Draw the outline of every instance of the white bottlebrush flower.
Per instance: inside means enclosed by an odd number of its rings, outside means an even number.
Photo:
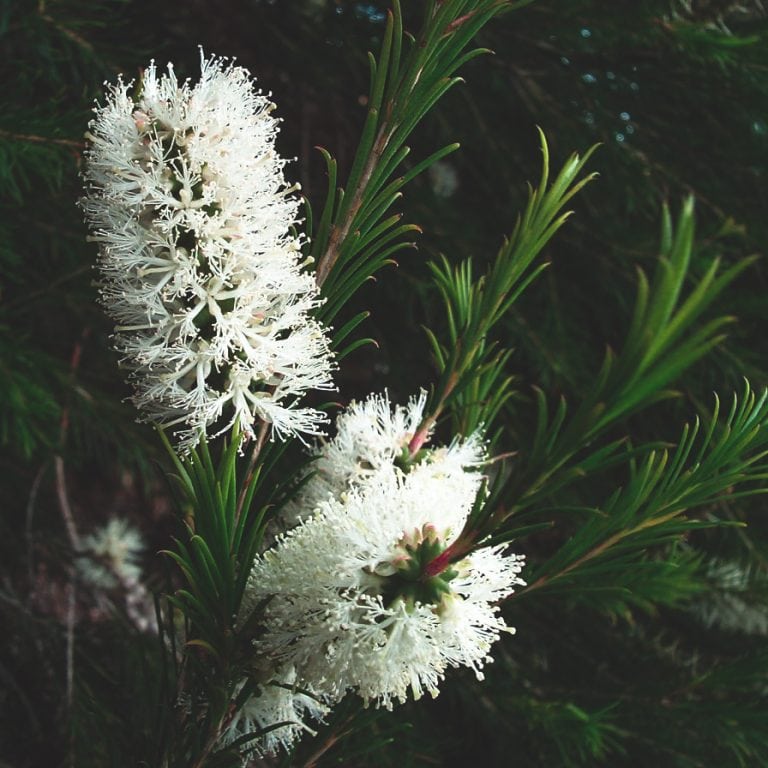
[[[489,648],[507,628],[496,603],[510,594],[521,581],[522,557],[504,553],[504,547],[482,548],[435,572],[428,567],[459,535],[480,489],[482,476],[472,468],[481,460],[478,440],[425,452],[421,459],[402,470],[392,462],[366,475],[346,489],[319,502],[313,514],[278,539],[274,547],[255,560],[246,591],[244,617],[259,604],[263,605],[264,631],[256,642],[256,650],[279,664],[294,665],[299,681],[334,700],[354,689],[365,701],[388,707],[407,698],[409,691],[417,698],[426,691],[434,696],[448,666],[469,666],[481,678],[481,667],[490,659]],[[454,460],[463,450],[467,464]]]
[[[296,674],[294,668],[289,667],[276,674],[270,682],[259,686],[255,693],[250,696],[239,710],[220,740],[225,746],[252,734],[261,734],[245,744],[245,751],[271,754],[283,749],[287,750],[305,733],[316,734],[307,722],[322,723],[329,710],[320,700],[308,691],[296,689]]]
[[[285,162],[274,151],[278,122],[271,114],[275,105],[255,89],[248,71],[219,59],[203,60],[198,83],[178,82],[171,64],[163,75],[151,63],[137,87],[120,81],[109,89],[107,99],[91,123],[85,169],[86,195],[81,204],[99,247],[103,304],[116,323],[115,343],[136,387],[134,400],[144,419],[175,428],[183,446],[192,446],[209,427],[221,431],[238,422],[244,436],[253,436],[255,419],[267,420],[277,434],[318,433],[324,414],[296,404],[308,389],[331,388],[332,358],[324,331],[309,315],[320,300],[313,276],[301,270],[300,240],[290,232],[297,221],[298,202],[282,175]]]
[[[99,612],[111,613],[117,597],[127,616],[140,631],[157,631],[153,599],[141,581],[142,573],[141,560],[145,547],[141,533],[125,519],[112,518],[104,525],[99,527],[80,540],[75,566],[80,577],[93,588],[96,607]],[[112,592],[108,596],[103,590]]]
[[[140,532],[125,519],[113,518],[83,538],[80,543],[80,555],[76,561],[77,569],[85,580],[98,588],[111,589],[121,585],[131,587],[137,584],[141,577],[141,557],[145,547]]]
[[[283,527],[290,527],[313,511],[319,502],[331,496],[338,496],[350,488],[361,484],[381,470],[406,461],[409,457],[409,445],[423,419],[427,393],[423,391],[404,406],[391,406],[387,393],[369,396],[364,402],[354,402],[336,419],[336,436],[319,444],[315,452],[316,456],[310,467],[313,474],[294,500],[286,507],[283,517]],[[429,450],[429,465],[439,476],[442,482],[459,479],[464,484],[472,477],[473,488],[478,475],[469,476],[462,470],[477,467],[485,461],[484,447],[477,435],[463,441],[455,441],[449,447]]]

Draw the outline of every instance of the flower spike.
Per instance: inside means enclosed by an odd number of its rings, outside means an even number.
[[[171,63],[162,75],[151,62],[138,86],[117,81],[91,123],[84,175],[87,193],[81,204],[100,251],[101,299],[109,315],[116,321],[115,346],[121,352],[135,389],[134,401],[144,419],[173,429],[184,450],[195,445],[203,433],[222,432],[238,421],[243,439],[255,436],[254,421],[268,421],[278,435],[317,434],[326,417],[317,410],[296,405],[308,389],[330,389],[333,363],[324,329],[309,316],[320,301],[312,275],[301,271],[300,239],[293,234],[299,203],[282,175],[285,162],[274,150],[279,121],[271,115],[275,105],[255,89],[249,72],[222,59],[202,58],[200,81],[179,83]]]

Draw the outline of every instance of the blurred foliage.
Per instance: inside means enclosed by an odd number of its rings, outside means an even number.
[[[148,554],[166,547],[172,523],[147,458],[158,450],[151,431],[135,426],[91,281],[93,253],[76,207],[81,139],[103,80],[123,71],[130,78],[152,57],[193,75],[201,44],[206,52],[237,57],[274,96],[284,122],[278,146],[316,211],[321,211],[327,183],[321,145],[337,159],[340,179],[349,173],[368,104],[367,51],[380,48],[387,3],[338,0],[170,0],[162,5],[143,0],[5,0],[0,3],[0,76],[6,97],[0,120],[0,501],[0,623],[0,762],[16,766],[60,765],[74,753],[77,765],[135,765],[160,751],[157,703],[165,680],[157,638],[139,638],[118,606],[96,608],[71,573],[71,536],[62,517],[62,489],[83,531],[120,511],[146,532]],[[395,402],[436,378],[422,324],[439,329],[443,310],[427,264],[444,254],[450,266],[472,258],[475,274],[485,274],[527,200],[526,181],[538,179],[541,157],[535,125],[547,134],[554,165],[599,142],[588,168],[601,176],[570,203],[576,212],[543,254],[551,264],[493,329],[489,340],[515,349],[505,363],[515,385],[502,410],[501,451],[532,444],[539,386],[549,401],[588,402],[607,346],[621,350],[636,304],[637,266],[650,275],[657,268],[660,205],[696,196],[698,229],[682,293],[691,295],[720,255],[724,271],[766,246],[768,156],[768,16],[759,0],[537,1],[497,19],[476,42],[496,52],[467,64],[464,78],[414,132],[406,172],[441,146],[463,145],[410,184],[398,209],[423,231],[416,249],[398,254],[399,267],[383,270],[336,319],[338,327],[365,309],[372,313],[357,330],[379,344],[356,350],[344,362],[338,384],[345,400],[388,386]],[[343,704],[314,740],[304,741],[286,764],[398,765],[489,765],[658,766],[757,765],[768,763],[768,657],[765,653],[768,528],[760,501],[724,497],[697,511],[701,529],[667,544],[654,540],[618,572],[605,571],[507,603],[503,611],[519,634],[500,643],[483,686],[457,673],[436,701],[410,704],[390,714]],[[708,317],[736,317],[726,338],[675,382],[679,395],[607,428],[606,439],[638,444],[678,440],[680,423],[711,410],[711,391],[743,390],[743,375],[759,390],[766,382],[766,267],[759,259],[713,299]],[[540,493],[541,506],[592,506],[629,481],[620,469],[611,468],[563,493]],[[573,530],[567,526],[537,532],[525,542],[533,572],[557,554]],[[149,583],[169,583],[161,558],[146,557]],[[403,2],[407,29],[420,4]],[[715,516],[733,526],[708,529]]]

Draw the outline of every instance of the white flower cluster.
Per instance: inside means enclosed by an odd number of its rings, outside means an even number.
[[[139,631],[156,631],[154,603],[150,594],[142,582],[142,555],[145,548],[141,533],[125,519],[112,517],[106,524],[98,527],[80,541],[78,554],[74,562],[78,573],[85,583],[93,588],[97,611],[110,615],[114,610],[114,603],[117,597],[127,616]]]
[[[85,580],[96,587],[110,589],[122,585],[130,587],[138,583],[142,575],[141,558],[144,548],[144,543],[140,532],[125,519],[111,518],[106,524],[98,528],[84,538],[80,544],[81,555],[76,561],[78,569]]]
[[[423,391],[405,406],[392,407],[386,394],[370,397],[363,403],[353,402],[346,411],[339,415],[336,422],[336,436],[318,447],[312,466],[313,477],[284,511],[281,522],[287,527],[291,527],[313,513],[319,503],[330,497],[340,498],[348,489],[364,485],[367,480],[382,472],[393,471],[393,467],[410,462],[409,445],[422,421],[427,393]],[[430,461],[428,465],[440,472],[443,482],[462,482],[462,489],[453,489],[461,497],[465,492],[464,484],[470,482],[474,495],[482,477],[476,473],[468,475],[464,470],[479,469],[485,461],[485,453],[479,437],[475,435],[463,441],[455,441],[449,448],[429,449]]]
[[[434,568],[435,560],[457,539],[472,508],[483,478],[478,469],[485,459],[482,442],[476,437],[441,448],[424,450],[408,460],[407,447],[423,415],[424,397],[392,410],[386,397],[373,397],[338,418],[338,435],[320,449],[316,472],[291,512],[300,521],[255,561],[247,587],[242,620],[258,605],[264,605],[264,631],[256,641],[256,651],[278,665],[294,668],[299,686],[307,686],[331,704],[352,690],[367,702],[386,707],[427,692],[435,696],[448,667],[468,666],[481,678],[481,667],[490,660],[489,649],[507,627],[495,603],[508,596],[521,581],[522,557],[504,553],[504,546],[482,548],[444,567]],[[308,503],[315,506],[301,515],[296,508]]]
[[[254,88],[248,71],[214,58],[201,61],[201,79],[194,85],[178,82],[171,64],[161,76],[151,63],[138,87],[118,81],[91,123],[84,175],[87,193],[82,205],[100,251],[103,304],[116,322],[115,346],[122,352],[136,390],[134,401],[146,420],[175,428],[183,447],[192,447],[209,427],[222,432],[238,421],[244,437],[253,436],[255,419],[269,421],[278,434],[318,433],[324,414],[296,404],[308,389],[331,388],[332,358],[324,331],[308,314],[320,302],[313,275],[301,271],[299,239],[291,233],[299,203],[284,181],[284,161],[274,151],[278,122],[271,114],[274,105]]]
[[[245,752],[275,753],[281,748],[286,750],[305,733],[316,734],[304,721],[321,722],[329,710],[318,697],[296,689],[296,674],[293,668],[288,667],[273,676],[268,683],[259,686],[255,693],[248,697],[222,737],[222,744],[227,745],[251,734],[265,731],[263,736],[248,744]]]

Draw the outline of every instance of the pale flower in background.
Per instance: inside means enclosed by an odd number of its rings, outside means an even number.
[[[138,88],[118,81],[91,123],[84,175],[87,195],[81,203],[100,251],[102,304],[117,323],[115,341],[135,387],[134,401],[145,419],[174,429],[184,448],[193,446],[209,428],[221,433],[238,421],[244,438],[254,435],[254,420],[269,421],[277,434],[318,434],[325,414],[297,404],[308,389],[331,389],[332,358],[325,332],[309,315],[320,302],[313,275],[301,269],[300,241],[293,232],[300,204],[283,178],[284,161],[274,151],[278,122],[271,114],[275,106],[255,88],[247,70],[213,58],[201,61],[201,78],[195,85],[177,80],[171,64],[163,75],[150,63]]]
[[[75,561],[76,570],[82,580],[92,588],[98,611],[112,612],[116,604],[121,605],[126,615],[140,631],[157,631],[153,598],[142,582],[142,558],[145,548],[141,533],[125,519],[114,517],[81,539]]]
[[[690,612],[708,628],[715,626],[725,631],[751,636],[768,636],[768,608],[765,598],[768,587],[768,578],[761,569],[750,567],[737,560],[714,560],[707,566],[707,575],[711,588],[691,600],[689,607]]]
[[[453,164],[446,160],[439,160],[428,168],[428,175],[433,192],[436,197],[445,198],[451,197],[457,190],[459,186],[459,179],[458,174]]]
[[[80,541],[80,555],[76,561],[77,568],[84,580],[94,586],[110,590],[121,585],[130,586],[139,582],[142,573],[141,560],[144,549],[144,543],[140,532],[125,519],[111,518],[106,524],[96,529]]]

